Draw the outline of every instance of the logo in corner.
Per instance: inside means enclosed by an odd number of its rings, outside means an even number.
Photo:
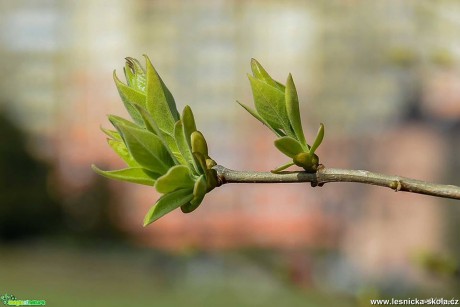
[[[18,300],[14,295],[6,293],[0,296],[0,300],[2,301],[4,305],[11,306],[29,306],[46,305],[46,301],[44,300]]]

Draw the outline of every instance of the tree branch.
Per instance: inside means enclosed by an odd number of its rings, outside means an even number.
[[[213,167],[216,170],[220,184],[231,183],[293,183],[310,182],[312,186],[321,186],[326,183],[331,182],[354,182],[374,185],[391,188],[395,191],[403,191],[428,195],[445,198],[460,199],[460,187],[452,185],[445,185],[433,183],[397,176],[393,176],[370,172],[363,170],[353,170],[326,168],[322,166],[316,173],[296,172],[284,172],[277,174],[269,172],[261,172],[239,171],[228,169],[220,165]]]

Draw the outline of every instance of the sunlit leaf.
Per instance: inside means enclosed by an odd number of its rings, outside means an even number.
[[[115,115],[109,115],[108,118],[109,120],[112,124],[118,130],[117,126],[121,125],[125,125],[134,128],[143,128],[137,124]]]
[[[277,139],[274,143],[276,148],[289,157],[292,158],[299,153],[303,152],[304,151],[302,147],[298,141],[291,137],[283,137],[279,139]]]
[[[129,86],[145,94],[146,84],[146,77],[145,70],[142,66],[138,60],[130,57],[126,57],[126,63],[124,69],[125,76],[127,80]]]
[[[143,122],[141,116],[133,105],[134,104],[138,104],[145,107],[146,97],[144,93],[140,92],[133,88],[126,85],[120,81],[114,70],[113,77],[118,91],[123,103],[124,103],[125,107],[132,118],[138,125],[143,125]]]
[[[147,110],[142,107],[138,105],[135,105],[136,108],[143,120],[147,129],[153,133],[158,136],[161,141],[170,154],[176,165],[177,164],[181,164],[186,165],[185,161],[180,154],[178,156],[178,150],[177,145],[175,141],[172,137],[168,137],[169,135],[160,130],[156,123],[152,117],[147,111]]]
[[[144,219],[144,226],[146,226],[153,222],[157,220],[166,214],[174,210],[187,203],[193,199],[193,189],[180,189],[182,190],[177,190],[173,192],[163,195],[149,211]]]
[[[249,113],[263,124],[269,128],[271,130],[278,136],[285,136],[285,133],[282,131],[278,129],[273,129],[256,111],[250,108],[242,103],[238,101],[236,102],[241,106]]]
[[[159,128],[169,133],[173,132],[175,123],[179,118],[179,114],[176,107],[174,99],[170,92],[152,65],[148,57],[145,55],[146,63],[147,86],[146,93],[146,106],[147,110],[153,117]]]
[[[191,175],[189,168],[185,166],[181,165],[177,165],[170,168],[166,174],[157,179],[155,186],[156,190],[160,193],[169,193],[176,190],[181,189],[187,189],[185,188],[191,189],[194,185],[194,181]]]
[[[160,175],[152,173],[147,174],[142,168],[129,168],[117,170],[108,171],[104,171],[98,168],[94,165],[92,165],[92,169],[97,173],[108,178],[117,180],[130,182],[135,183],[152,186],[155,184],[155,178]]]
[[[290,125],[286,110],[284,93],[277,89],[249,75],[249,78],[252,88],[255,106],[258,114],[274,129],[283,129],[286,134],[292,136]]]
[[[123,141],[119,141],[112,139],[108,139],[107,141],[109,145],[115,152],[128,166],[133,167],[138,167],[139,163],[136,161],[134,159],[131,155],[129,151]]]
[[[251,59],[251,69],[255,78],[262,80],[269,85],[276,88],[282,92],[286,91],[285,90],[285,86],[280,83],[276,81],[271,77],[257,60],[253,59]]]
[[[310,152],[310,154],[314,154],[317,148],[319,147],[323,140],[324,136],[324,125],[321,123],[317,133],[317,135],[314,142],[311,147]]]
[[[284,170],[294,165],[294,162],[290,162],[285,164],[284,164],[273,170],[270,171],[273,173],[279,173]]]
[[[102,127],[99,128],[108,136],[112,139],[119,141],[123,140],[122,139],[120,135],[117,131],[106,129]]]
[[[208,148],[207,143],[203,135],[200,131],[194,131],[191,136],[191,140],[192,152],[197,152],[201,153],[204,157],[208,157]]]
[[[158,137],[154,134],[146,130],[136,128],[122,124],[118,124],[117,128],[122,136],[131,155],[142,167],[157,173],[164,174],[174,163],[168,151]]]
[[[174,130],[174,134],[176,143],[179,150],[179,151],[191,169],[196,171],[198,170],[195,163],[192,153],[191,149],[185,137],[183,129],[183,125],[181,120],[180,120],[176,122]]]
[[[185,138],[186,139],[189,146],[190,148],[191,146],[191,137],[192,133],[196,131],[196,126],[194,116],[192,111],[190,107],[188,105],[184,108],[183,112],[182,117],[183,130]]]
[[[185,213],[189,213],[195,210],[200,205],[204,198],[206,194],[207,190],[207,184],[204,175],[201,175],[196,181],[194,185],[193,192],[193,199],[189,202],[181,206],[181,210]]]
[[[308,150],[308,148],[302,128],[300,113],[299,108],[299,102],[296,88],[292,78],[292,74],[289,74],[286,85],[285,95],[286,105],[287,112],[290,123],[293,130],[304,150]]]
[[[206,177],[207,169],[206,162],[206,158],[202,153],[198,152],[193,152],[193,156],[196,166],[197,164],[197,169],[199,174],[204,174]]]

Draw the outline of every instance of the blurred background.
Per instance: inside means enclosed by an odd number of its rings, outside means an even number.
[[[264,185],[226,185],[210,193],[198,210],[186,216],[177,210],[147,228],[142,227],[143,216],[158,197],[153,188],[111,181],[97,176],[89,169],[91,164],[113,169],[123,165],[107,145],[99,126],[109,127],[106,114],[127,116],[112,80],[114,68],[121,74],[125,56],[137,57],[147,53],[176,99],[179,111],[188,103],[193,107],[199,129],[206,135],[212,157],[227,168],[266,171],[287,161],[273,146],[274,136],[235,103],[235,99],[252,106],[252,95],[246,75],[252,56],[283,84],[291,71],[298,88],[307,140],[313,139],[320,121],[326,125],[326,138],[318,153],[325,166],[369,170],[442,183],[460,184],[460,7],[459,1],[266,1],[91,0],[72,1],[52,0],[1,0],[0,5],[0,275],[0,294],[13,294],[19,299],[45,299],[50,306],[132,306],[136,304],[159,306],[197,305],[202,306],[367,306],[370,298],[446,297],[460,296],[460,255],[460,203],[452,201],[356,184],[331,184],[315,189],[306,184]]]

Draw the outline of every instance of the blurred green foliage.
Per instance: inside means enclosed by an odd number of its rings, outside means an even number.
[[[0,241],[13,241],[50,232],[58,228],[62,220],[62,213],[57,201],[50,196],[47,184],[49,166],[45,163],[36,159],[27,149],[25,136],[4,113],[0,113],[0,236]]]

